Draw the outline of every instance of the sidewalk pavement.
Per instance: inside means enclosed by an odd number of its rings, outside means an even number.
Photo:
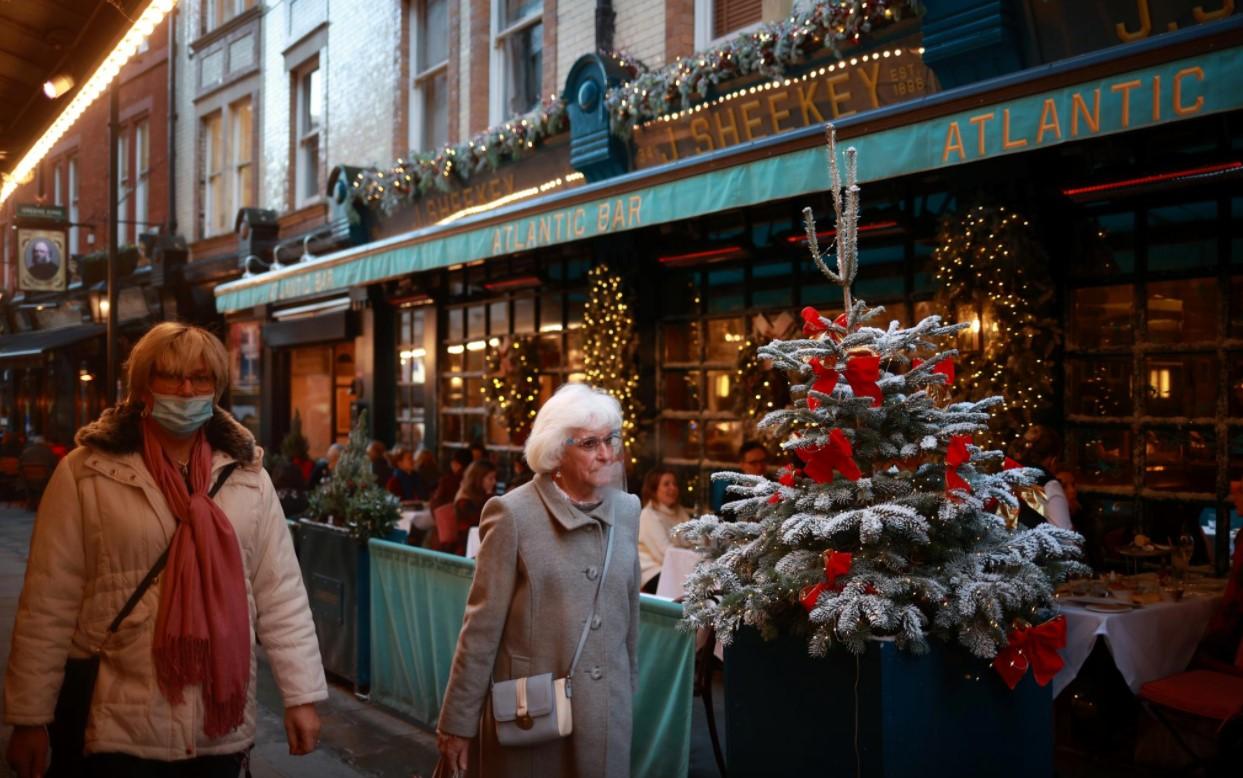
[[[407,778],[431,775],[436,759],[435,734],[356,698],[348,687],[330,683],[330,699],[317,705],[322,723],[320,747],[310,755],[299,757],[289,755],[283,729],[283,708],[275,682],[260,650],[258,693],[259,706],[255,749],[252,753],[252,772],[255,778]],[[34,516],[31,512],[0,506],[0,663],[7,667],[12,627],[25,570],[30,535]],[[11,728],[0,726],[0,754],[6,748]],[[12,775],[6,764],[0,764],[0,777]],[[4,704],[0,698],[0,715]]]

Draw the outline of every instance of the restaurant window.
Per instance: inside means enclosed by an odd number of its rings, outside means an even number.
[[[410,149],[415,150],[426,150],[439,148],[448,143],[449,105],[447,80],[449,52],[448,0],[416,0],[411,7],[412,74],[411,127]]]
[[[256,0],[203,0],[202,7],[202,31],[206,33],[222,25],[227,21],[255,5]]]
[[[290,410],[300,415],[303,433],[307,440],[312,459],[323,457],[331,443],[347,444],[350,431],[351,417],[350,409],[355,376],[354,363],[354,343],[350,341],[329,345],[318,345],[295,348],[290,350]]]
[[[318,197],[320,193],[321,143],[321,133],[324,108],[322,78],[317,56],[293,73],[295,89],[295,154],[296,158],[294,183],[295,205],[299,207]]]
[[[149,123],[145,119],[135,124],[134,141],[134,213],[135,233],[139,234],[151,230],[148,224],[149,188],[150,171],[149,166]]]
[[[414,450],[423,447],[427,430],[426,408],[428,395],[427,350],[430,334],[430,319],[435,313],[435,308],[427,304],[416,304],[402,307],[398,310],[398,350],[397,408],[398,442]]]
[[[543,75],[543,31],[542,16],[543,0],[493,0],[491,90],[490,123],[497,124],[531,110],[539,104]]]
[[[255,435],[259,436],[259,416],[261,405],[260,393],[261,387],[261,364],[260,323],[256,321],[230,323],[228,332],[230,357],[232,361],[230,373],[231,383],[230,387],[231,411],[235,418]]]
[[[700,51],[734,36],[758,27],[764,19],[764,0],[695,0],[695,49]],[[769,21],[777,21],[776,16],[789,16],[789,3],[784,5],[784,13],[770,13]],[[773,7],[780,7],[782,3],[776,3]]]
[[[1230,236],[1242,214],[1234,213],[1230,197],[1207,198],[1193,192],[1184,203],[1169,197],[1133,205],[1108,202],[1083,207],[1075,233],[1081,261],[1070,262],[1070,287],[1066,294],[1067,352],[1064,362],[1067,459],[1085,492],[1109,500],[1126,497],[1144,504],[1160,500],[1161,509],[1143,508],[1139,526],[1154,531],[1175,502],[1211,506],[1218,502],[1218,485],[1238,463],[1236,453],[1221,457],[1223,431],[1227,445],[1243,426],[1243,375],[1238,354],[1226,347],[1243,332],[1239,324],[1243,303],[1243,269],[1233,263]]]
[[[522,442],[511,436],[499,417],[491,417],[484,404],[483,386],[489,375],[486,366],[488,349],[509,348],[516,338],[523,340],[538,387],[538,405],[546,401],[563,382],[583,380],[582,317],[586,299],[588,261],[576,258],[555,258],[536,263],[531,260],[493,261],[485,265],[448,272],[447,283],[451,298],[442,310],[442,351],[439,355],[439,442],[443,459],[476,441],[482,441],[500,468],[502,482],[509,476],[512,461],[521,456]]]

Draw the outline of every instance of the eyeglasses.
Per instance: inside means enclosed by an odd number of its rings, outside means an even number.
[[[615,454],[620,453],[622,446],[622,436],[618,433],[613,433],[603,437],[590,437],[577,439],[571,438],[566,438],[566,445],[570,446],[574,446],[587,453],[595,453],[601,445],[607,446]]]
[[[215,390],[216,382],[214,375],[207,372],[200,372],[191,374],[173,373],[157,369],[153,369],[151,376],[153,385],[158,384],[167,388],[177,389],[181,387],[188,379],[193,390],[203,392]]]

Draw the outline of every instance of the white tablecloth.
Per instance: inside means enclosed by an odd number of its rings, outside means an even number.
[[[478,526],[473,526],[469,528],[466,550],[466,558],[475,558],[478,553],[480,545],[480,534]]]
[[[681,598],[684,593],[684,586],[686,579],[700,560],[700,555],[692,549],[670,546],[666,550],[657,587],[656,596],[672,600]]]
[[[1061,607],[1067,622],[1067,646],[1060,652],[1067,663],[1053,680],[1053,693],[1055,697],[1076,677],[1090,653],[1098,636],[1102,636],[1122,677],[1133,692],[1137,692],[1143,684],[1185,670],[1220,599],[1220,595],[1196,596],[1190,593],[1178,602],[1162,602],[1119,613],[1098,613],[1073,603],[1064,603]]]
[[[400,518],[397,524],[397,528],[409,532],[414,529],[425,530],[434,525],[434,521],[432,517],[431,511],[424,509],[420,510],[404,508],[400,512]]]

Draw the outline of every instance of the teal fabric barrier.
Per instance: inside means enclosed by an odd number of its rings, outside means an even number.
[[[371,699],[434,728],[451,666],[474,569],[473,560],[379,540],[370,541],[372,642]],[[682,605],[644,595],[640,597],[639,690],[634,700],[631,774],[637,778],[662,778],[685,775],[689,770],[693,671],[693,636],[678,629]]]

